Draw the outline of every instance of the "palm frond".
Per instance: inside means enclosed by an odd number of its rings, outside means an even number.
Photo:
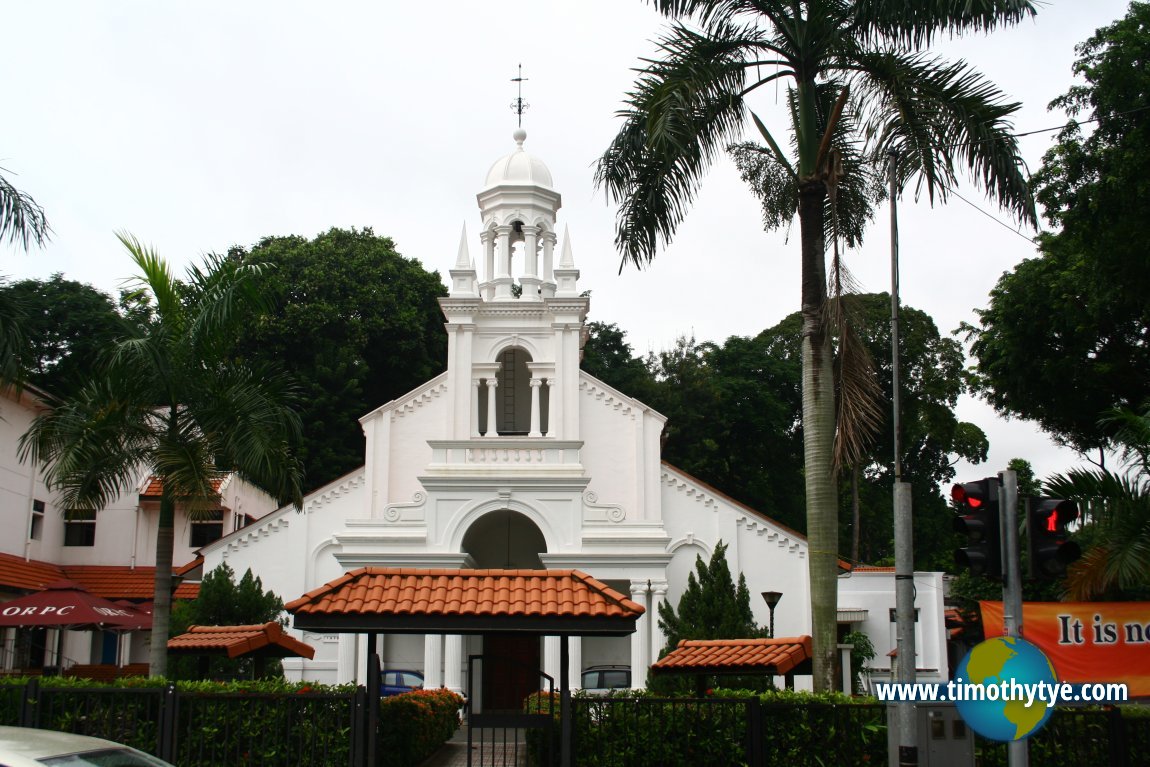
[[[1069,593],[1074,599],[1094,599],[1115,589],[1132,590],[1150,586],[1150,477],[1135,475],[1120,475],[1103,469],[1093,470],[1076,469],[1048,479],[1043,484],[1044,491],[1054,496],[1076,500],[1082,508],[1089,509],[1089,515],[1083,524],[1091,527],[1091,544],[1082,558],[1068,570],[1067,584]]]
[[[850,25],[862,39],[872,42],[886,42],[920,49],[930,45],[939,34],[958,35],[967,32],[987,32],[1003,26],[1012,25],[1036,15],[1036,3],[1025,0],[913,0],[858,0],[850,4]]]
[[[43,208],[29,195],[16,188],[0,173],[0,240],[7,238],[10,244],[20,243],[26,251],[32,242],[38,246],[43,246],[49,237],[51,229],[47,222]]]
[[[117,232],[116,236],[128,251],[140,272],[139,276],[133,279],[130,284],[134,285],[135,291],[129,291],[127,298],[131,300],[134,294],[142,294],[143,298],[154,302],[159,321],[178,332],[183,322],[182,305],[179,286],[171,271],[167,262],[150,246],[145,246],[133,235],[127,232]]]
[[[625,124],[596,166],[595,183],[620,205],[616,226],[616,244],[624,258],[640,268],[653,258],[660,244],[668,244],[696,195],[701,178],[717,154],[740,135],[745,116],[742,88],[745,80],[743,58],[763,38],[756,30],[721,25],[703,34],[680,25],[673,28],[660,42],[663,60],[649,62],[626,99]]]
[[[133,488],[143,467],[148,464],[151,449],[157,439],[152,409],[139,406],[132,395],[133,382],[106,378],[91,382],[73,398],[38,416],[20,440],[19,451],[22,460],[46,464],[45,481],[49,488],[58,491],[63,508],[101,509],[120,494]]]
[[[859,292],[858,285],[842,263],[841,254],[836,252],[832,265],[828,300],[825,305],[825,322],[828,328],[839,340],[835,367],[837,419],[834,449],[834,465],[836,470],[859,465],[866,457],[877,436],[884,419],[885,394],[879,384],[875,363],[863,340],[855,331],[862,321],[852,297]]]
[[[860,91],[867,151],[876,165],[892,150],[898,154],[897,174],[901,183],[917,179],[916,193],[926,192],[930,200],[947,198],[947,188],[956,181],[956,166],[961,164],[1000,206],[1012,212],[1018,219],[1033,224],[1037,222],[1033,200],[1011,124],[1008,119],[1021,105],[1005,101],[999,89],[964,62],[953,63],[934,58],[891,51],[859,52],[853,64],[855,86]]]

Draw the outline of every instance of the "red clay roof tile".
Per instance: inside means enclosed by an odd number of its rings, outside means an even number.
[[[153,475],[149,479],[147,484],[140,494],[143,497],[152,497],[159,498],[162,494],[163,486],[163,482],[162,478]],[[212,488],[214,492],[218,493],[225,477],[219,477],[212,480]]]
[[[651,667],[653,673],[675,673],[694,672],[707,673],[732,673],[773,670],[774,674],[786,674],[811,657],[811,637],[805,636],[786,638],[703,640],[682,640],[676,648]]]
[[[288,603],[285,608],[294,614],[378,614],[424,616],[431,615],[585,617],[593,616],[634,617],[644,613],[644,608],[592,577],[577,570],[470,570],[367,567],[348,573]]]
[[[154,594],[155,566],[142,566],[134,568],[126,566],[59,565],[33,560],[28,561],[10,554],[0,553],[0,585],[26,591],[36,591],[55,580],[70,580],[77,583],[90,593],[108,599],[151,599]],[[174,595],[180,599],[192,599],[198,595],[199,583],[180,583]],[[177,575],[192,568],[185,566],[176,570]]]
[[[253,654],[280,657],[299,657],[314,658],[315,649],[285,633],[279,623],[273,621],[262,625],[222,626],[190,626],[188,632],[168,640],[168,650],[175,654],[203,655],[214,654],[225,654],[230,658]]]

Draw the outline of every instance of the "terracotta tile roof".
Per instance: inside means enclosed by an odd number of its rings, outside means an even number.
[[[93,594],[108,599],[149,599],[153,597],[155,569],[152,565],[133,568],[126,566],[58,565],[34,560],[28,561],[13,555],[0,553],[0,585],[24,591],[38,591],[48,583],[59,580],[72,580]],[[199,583],[181,583],[174,594],[178,599],[192,599],[198,595]],[[176,575],[193,568],[194,562],[175,570]]]
[[[877,566],[857,565],[853,567],[853,572],[864,572],[887,573],[895,573],[895,567],[891,566]]]
[[[315,649],[285,633],[278,622],[269,622],[261,625],[223,626],[190,626],[188,632],[170,639],[168,643],[169,652],[176,654],[198,655],[225,654],[230,658],[248,655],[259,655],[279,657],[299,657],[314,658]]]
[[[381,614],[416,616],[423,615],[589,617],[636,617],[644,613],[644,608],[592,577],[577,570],[470,570],[367,567],[351,572],[288,603],[285,608],[294,614]]]
[[[691,672],[722,673],[768,672],[776,674],[787,674],[810,658],[811,648],[811,637],[805,635],[792,638],[782,638],[707,640],[682,640],[675,649],[651,667],[653,673],[687,673]]]
[[[154,475],[149,478],[148,482],[140,494],[141,497],[158,498],[162,495],[163,485],[163,479]],[[218,494],[225,478],[222,476],[211,481],[213,492]]]
[[[41,589],[48,583],[67,578],[62,569],[57,565],[33,560],[27,561],[22,557],[0,552],[0,586],[25,591],[33,591]]]

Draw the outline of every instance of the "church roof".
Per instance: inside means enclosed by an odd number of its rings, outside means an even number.
[[[517,149],[496,161],[488,172],[484,188],[503,185],[518,185],[537,186],[553,189],[552,175],[543,161],[525,151],[523,145],[526,138],[526,131],[518,128],[513,136],[517,144]]]
[[[288,603],[284,608],[295,616],[296,629],[355,632],[384,631],[395,633],[477,633],[527,631],[543,634],[597,635],[621,635],[633,632],[635,622],[645,608],[598,580],[578,570],[452,569],[386,568],[366,567],[346,574]]]
[[[768,673],[780,675],[790,673],[810,659],[811,647],[811,636],[804,635],[799,637],[781,638],[700,640],[682,640],[675,649],[651,667],[652,673]]]

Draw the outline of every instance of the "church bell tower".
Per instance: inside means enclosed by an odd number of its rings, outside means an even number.
[[[546,164],[525,150],[526,132],[520,128],[512,135],[517,148],[493,164],[477,197],[481,221],[480,242],[482,281],[471,254],[465,225],[451,279],[451,295],[440,300],[449,336],[448,389],[451,393],[450,439],[458,440],[559,440],[579,440],[578,385],[580,353],[589,298],[579,296],[570,236],[565,230],[557,260],[557,213],[562,203]]]

